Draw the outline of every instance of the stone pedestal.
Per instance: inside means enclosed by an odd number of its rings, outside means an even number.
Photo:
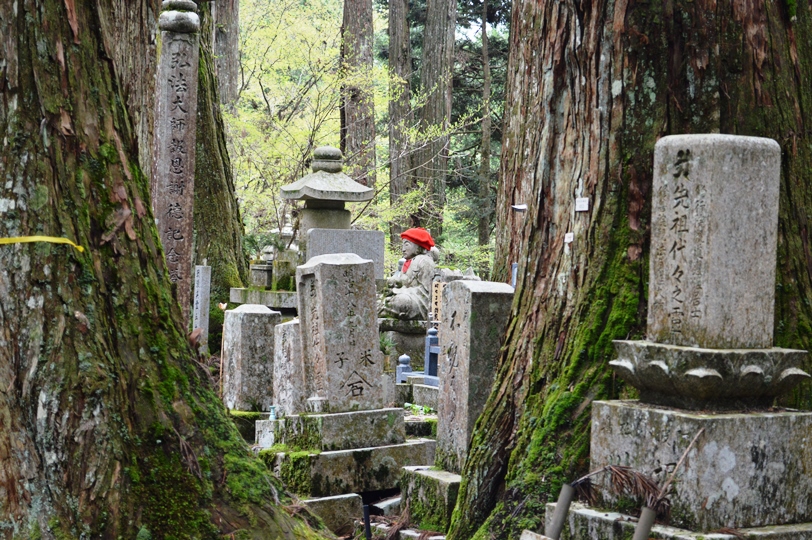
[[[435,441],[426,439],[418,439],[395,445],[316,453],[288,453],[272,454],[260,451],[261,456],[283,481],[290,490],[299,495],[319,497],[343,494],[385,490],[397,487],[402,474],[402,467],[412,465],[424,465],[434,460]]]
[[[268,411],[273,403],[273,390],[274,328],[281,320],[281,314],[261,305],[242,305],[235,309],[226,311],[223,329],[223,362],[224,366],[223,399],[227,408],[248,411]]]
[[[459,473],[462,469],[475,422],[481,412],[490,393],[494,378],[495,365],[504,337],[504,330],[509,317],[514,289],[508,285],[501,283],[461,280],[448,283],[443,290],[443,317],[439,327],[440,355],[438,362],[440,382],[438,413],[437,466],[448,471]]]
[[[671,522],[676,526],[698,531],[709,531],[725,527],[745,528],[812,522],[812,412],[773,412],[708,414],[653,408],[634,401],[599,401],[592,404],[591,469],[597,469],[609,464],[628,466],[651,476],[654,470],[676,463],[700,428],[705,430],[679,470],[670,498],[672,507]],[[601,489],[605,504],[617,502],[607,489]]]
[[[322,412],[336,412],[376,409],[384,407],[382,386],[383,360],[379,344],[373,263],[353,254],[335,254],[315,257],[297,268],[297,290],[299,297],[299,315],[301,323],[302,353],[305,360],[305,380],[311,384],[307,391],[309,397],[324,400]]]
[[[298,307],[298,297],[296,291],[275,291],[259,290],[244,288],[230,288],[229,302],[240,304],[257,304],[264,305],[272,309],[279,310],[283,309],[288,310],[296,310]]]
[[[283,444],[291,449],[330,450],[344,450],[357,448],[398,444],[405,442],[404,410],[400,408],[390,408],[370,411],[360,411],[344,413],[291,415],[273,420],[257,421],[256,426],[256,441],[259,446],[265,448],[277,444]]]

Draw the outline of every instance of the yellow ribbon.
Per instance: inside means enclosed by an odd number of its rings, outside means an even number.
[[[84,248],[65,238],[45,236],[27,236],[23,237],[0,238],[0,245],[7,244],[38,242],[46,242],[60,244],[67,244],[72,246],[80,252],[84,252]]]

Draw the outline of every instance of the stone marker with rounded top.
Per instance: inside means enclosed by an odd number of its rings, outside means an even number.
[[[161,33],[161,52],[156,79],[156,99],[151,190],[154,217],[160,236],[170,280],[175,284],[184,322],[187,326],[191,309],[194,186],[197,96],[197,81],[199,45],[197,32],[200,26],[196,3],[190,0],[167,0],[162,3],[162,11],[158,22]]]

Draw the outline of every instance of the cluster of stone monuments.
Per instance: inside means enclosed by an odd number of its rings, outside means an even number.
[[[592,404],[591,467],[596,470],[618,465],[648,476],[659,486],[671,475],[669,527],[641,518],[627,516],[629,496],[613,490],[608,474],[592,478],[598,496],[594,507],[563,499],[547,507],[545,534],[527,530],[521,538],[592,539],[701,538],[812,539],[812,413],[773,408],[774,399],[810,377],[801,367],[807,352],[772,347],[780,149],[772,140],[716,135],[663,137],[655,149],[647,341],[616,341],[617,358],[609,362],[619,376],[639,391],[640,400],[597,401]],[[430,250],[404,245],[404,255],[422,260],[386,281],[382,280],[382,232],[379,253],[370,253],[372,235],[358,242],[353,235],[369,231],[312,228],[307,234],[306,260],[295,269],[297,319],[286,322],[267,305],[246,304],[227,312],[224,335],[224,399],[229,409],[267,411],[268,418],[256,423],[256,443],[274,454],[265,460],[336,531],[361,515],[362,497],[399,487],[410,508],[412,521],[427,530],[447,531],[473,429],[492,386],[495,364],[512,306],[512,287],[433,271],[431,282],[420,289],[416,304],[403,308],[408,297],[392,302],[398,292],[418,285],[403,278],[410,268],[433,267]],[[408,437],[402,404],[407,401],[435,402],[438,413],[436,437]],[[380,347],[382,333],[418,361],[424,359],[424,372],[410,372],[408,361],[387,365]],[[341,211],[336,203],[311,205],[312,210]],[[300,181],[296,196],[319,196]],[[336,241],[317,244],[330,234]],[[428,389],[431,397],[416,398]]]
[[[344,201],[359,201],[370,194],[341,172],[340,153],[332,148],[317,149],[312,174],[281,190],[286,197],[305,198],[305,241],[299,244],[302,262],[295,267],[295,290],[283,292],[258,286],[232,292],[232,300],[258,300],[225,312],[223,340],[223,398],[228,410],[264,412],[255,425],[255,447],[291,490],[338,532],[361,514],[361,498],[402,488],[405,496],[414,498],[412,519],[441,528],[447,527],[473,426],[487,398],[513,295],[512,287],[436,267],[431,236],[420,228],[403,232],[404,257],[396,274],[383,281],[383,232],[350,230]],[[408,401],[438,409],[436,436],[408,436],[403,405]],[[393,358],[386,359],[381,349],[382,337],[391,343],[401,363],[395,368]],[[290,305],[295,305],[296,318],[283,322],[283,313],[291,314]],[[425,364],[423,371],[412,370],[411,362]]]

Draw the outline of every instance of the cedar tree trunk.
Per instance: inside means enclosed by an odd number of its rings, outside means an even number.
[[[313,533],[273,502],[278,490],[273,479],[240,439],[186,341],[178,305],[174,301],[150,207],[148,182],[138,164],[138,129],[128,111],[124,73],[135,73],[133,66],[115,62],[144,62],[150,32],[134,32],[107,41],[104,28],[118,1],[2,0],[0,4],[0,130],[3,142],[0,155],[0,237],[39,235],[70,238],[86,248],[81,253],[68,246],[40,243],[0,245],[0,451],[0,538],[215,538],[242,530],[251,538],[313,537]],[[154,29],[155,5],[150,9],[118,10],[118,16],[133,18],[124,28]],[[134,47],[132,53],[116,48]]]
[[[812,132],[809,125],[812,106],[812,23],[809,1],[746,2],[739,0],[598,0],[594,1],[516,0],[513,8],[505,132],[498,197],[496,273],[506,281],[511,261],[519,262],[519,275],[512,317],[491,396],[475,430],[448,539],[519,538],[522,528],[541,530],[545,501],[557,496],[561,484],[588,470],[590,403],[596,399],[616,398],[627,393],[606,364],[614,355],[611,339],[642,337],[645,331],[653,146],[659,137],[670,134],[719,132],[775,138],[783,149],[774,341],[779,346],[809,349],[812,285],[809,228],[812,211]],[[793,405],[810,406],[809,386],[787,398]],[[590,211],[574,213],[575,197],[589,197]],[[510,213],[510,204],[527,203],[527,214]],[[563,244],[566,232],[574,232],[573,244]]]
[[[343,14],[341,56],[345,77],[342,88],[342,101],[340,110],[341,128],[340,145],[345,161],[345,170],[352,179],[366,186],[374,186],[376,174],[374,100],[372,88],[373,50],[373,17],[372,0],[345,0]]]
[[[239,0],[217,0],[214,2],[213,17],[214,21],[211,25],[213,36],[213,47],[219,94],[221,103],[227,106],[232,106],[239,95],[239,72],[240,68],[239,47]],[[208,10],[209,8],[200,1],[199,10]],[[200,21],[205,25],[206,21]]]
[[[441,236],[442,216],[445,199],[445,188],[450,136],[452,73],[455,39],[457,0],[427,0],[420,80],[419,137],[412,155],[412,166],[416,183],[426,192],[426,201],[421,213],[422,226],[431,229],[435,237]]]
[[[218,95],[218,79],[214,74],[215,60],[213,50],[212,35],[219,31],[211,31],[215,23],[211,10],[211,3],[201,2],[198,7],[201,20],[197,111],[194,220],[195,238],[194,264],[202,265],[205,258],[212,267],[209,339],[210,351],[217,352],[219,345],[224,312],[216,307],[219,302],[228,302],[231,287],[242,287],[247,280],[248,266],[243,250],[242,239],[244,230],[236,200],[235,190]]]
[[[396,207],[401,196],[409,192],[413,187],[409,173],[409,156],[410,148],[408,131],[413,119],[410,104],[411,93],[410,84],[412,73],[409,23],[408,18],[408,0],[389,0],[389,81],[390,87],[389,110],[390,206]],[[395,223],[390,223],[391,245],[399,245],[399,234],[406,229]]]
[[[487,24],[488,0],[483,0],[482,5],[481,37],[482,43],[483,78],[482,99],[482,135],[480,151],[479,184],[479,197],[481,201],[480,216],[478,222],[478,245],[483,246],[488,244],[490,239],[491,203],[490,177],[491,173],[490,163],[491,155],[490,149],[491,141],[491,113],[490,109],[491,87],[491,77],[488,45]]]

